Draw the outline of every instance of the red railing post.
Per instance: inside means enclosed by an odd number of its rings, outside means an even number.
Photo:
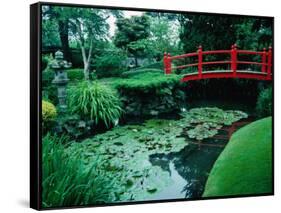
[[[235,44],[231,46],[231,69],[233,72],[233,76],[236,76],[237,66],[237,45]]]
[[[166,74],[171,74],[172,69],[171,68],[171,56],[169,52],[167,55],[166,61],[167,63],[167,69]]]
[[[269,47],[268,54],[267,69],[267,78],[270,79],[271,78],[271,74],[272,60],[272,47]]]
[[[202,64],[203,58],[202,51],[202,47],[201,44],[198,48],[198,74],[199,78],[202,78]]]
[[[163,62],[165,74],[167,74],[167,54],[168,53],[164,52]]]
[[[169,52],[168,55],[165,51],[163,61],[164,66],[165,74],[171,74],[171,61]]]
[[[266,52],[266,48],[263,48],[262,57],[262,72],[265,73],[266,73],[266,57],[267,53]]]

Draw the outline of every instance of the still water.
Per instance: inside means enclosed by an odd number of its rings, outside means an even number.
[[[233,133],[240,128],[254,121],[255,117],[250,114],[249,118],[241,120],[232,124],[231,126],[224,126],[213,138],[205,139],[201,142],[195,140],[191,140],[187,135],[182,134],[186,139],[188,145],[181,150],[182,151],[166,154],[158,154],[150,155],[150,161],[152,165],[159,166],[164,170],[169,172],[170,177],[174,181],[168,187],[158,193],[152,198],[153,200],[170,199],[197,198],[201,197],[209,174],[216,160],[228,142]],[[238,109],[248,113],[251,108],[251,106],[240,104],[240,105],[232,103],[220,103],[220,108],[227,109]],[[210,103],[202,102],[194,103],[190,108],[200,105],[201,106],[218,106],[217,102]]]

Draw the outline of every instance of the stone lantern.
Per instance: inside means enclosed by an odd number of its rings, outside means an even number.
[[[55,76],[53,81],[52,82],[53,84],[57,86],[58,92],[58,98],[59,102],[58,106],[60,111],[63,112],[65,111],[67,107],[66,102],[66,95],[67,97],[66,90],[66,86],[69,80],[67,76],[66,68],[67,69],[69,69],[72,65],[72,64],[64,60],[63,52],[59,51],[58,50],[55,54],[55,58],[53,62],[52,62],[50,66],[55,72]]]

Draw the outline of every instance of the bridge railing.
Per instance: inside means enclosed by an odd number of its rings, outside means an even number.
[[[167,74],[171,74],[173,70],[184,69],[190,67],[197,67],[198,73],[198,77],[201,78],[203,71],[203,66],[206,65],[231,64],[230,65],[234,78],[236,76],[238,63],[239,64],[257,65],[261,66],[261,72],[267,74],[267,78],[271,78],[272,66],[272,50],[271,46],[267,51],[264,47],[263,51],[239,50],[236,44],[232,45],[230,50],[219,50],[203,51],[202,46],[199,46],[197,52],[174,56],[172,56],[168,53],[164,53],[164,58],[163,60],[165,72]],[[203,59],[205,55],[212,55],[215,54],[230,54],[230,60],[218,61],[204,61]],[[172,61],[174,60],[186,58],[190,58],[191,57],[197,57],[197,62],[178,66],[172,66]],[[258,61],[242,61],[238,59],[238,54],[249,55],[261,55],[261,61],[257,62]]]

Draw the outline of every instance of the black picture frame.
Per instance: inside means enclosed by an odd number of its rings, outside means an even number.
[[[273,141],[272,150],[272,193],[225,196],[212,197],[196,199],[177,199],[144,201],[124,202],[93,205],[77,206],[69,206],[45,208],[42,207],[42,147],[41,143],[42,131],[42,114],[41,116],[42,108],[41,104],[42,98],[42,89],[41,62],[42,40],[41,28],[42,20],[41,16],[42,12],[42,6],[46,5],[89,8],[89,7],[101,9],[119,10],[140,11],[175,13],[203,14],[207,14],[219,16],[229,16],[252,17],[257,17],[269,19],[272,21],[273,30],[272,35],[273,33],[273,58],[272,75],[274,76],[274,17],[267,16],[247,15],[215,13],[201,12],[196,12],[173,10],[154,9],[144,8],[120,7],[113,6],[93,5],[59,3],[49,2],[40,2],[30,5],[30,207],[37,210],[57,209],[76,208],[90,207],[109,206],[130,205],[150,203],[157,203],[170,202],[185,201],[200,200],[219,199],[245,197],[268,196],[274,195],[274,99],[272,101],[272,143]],[[273,89],[272,92],[274,98],[274,78],[273,77],[272,84]]]

